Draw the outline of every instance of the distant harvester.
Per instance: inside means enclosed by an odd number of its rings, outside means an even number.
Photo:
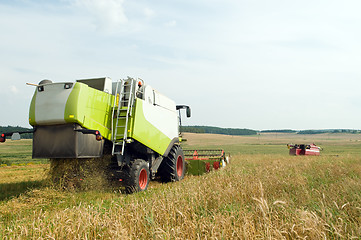
[[[316,155],[316,156],[320,155],[321,148],[317,146],[314,143],[309,145],[305,144],[287,144],[287,146],[289,149],[289,154],[292,155]]]

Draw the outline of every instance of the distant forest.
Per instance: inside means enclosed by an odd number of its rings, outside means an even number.
[[[346,129],[330,129],[328,130],[307,130],[299,131],[298,134],[314,134],[331,133],[347,133],[356,134],[360,133],[360,130]]]
[[[182,126],[180,130],[182,131],[180,132],[202,133],[222,134],[227,135],[256,135],[258,131],[247,129],[227,128],[223,128],[207,126]]]
[[[361,132],[360,130],[348,129],[335,129],[317,130],[302,130],[298,131],[289,129],[285,129],[283,130],[262,130],[261,133],[288,133],[307,134],[314,134],[333,133],[346,133],[357,134]]]
[[[297,131],[295,130],[287,129],[283,129],[281,130],[262,130],[261,133],[297,133]]]
[[[22,132],[32,130],[31,128],[26,128],[18,126],[0,126],[0,135],[1,133],[16,132]],[[26,134],[21,134],[21,138],[26,139],[32,139],[33,135],[32,133],[24,133]],[[9,138],[11,137],[6,137]]]

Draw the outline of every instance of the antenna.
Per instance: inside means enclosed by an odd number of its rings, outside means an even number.
[[[41,85],[30,83],[26,83],[26,85],[35,86],[37,87]]]

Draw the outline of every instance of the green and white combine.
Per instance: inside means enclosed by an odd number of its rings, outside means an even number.
[[[113,175],[115,179],[121,179],[129,192],[146,190],[150,179],[160,176],[164,181],[178,181],[184,178],[185,170],[185,158],[180,144],[179,129],[179,118],[176,110],[187,109],[187,117],[190,117],[190,107],[183,105],[177,106],[172,100],[161,94],[141,80],[129,78],[112,83],[110,78],[85,79],[72,82],[54,83],[48,80],[43,80],[38,84],[31,102],[29,114],[29,122],[34,127],[33,146],[33,158],[67,159],[112,157],[113,165]]]
[[[188,173],[197,175],[221,168],[229,163],[229,158],[222,149],[216,150],[207,150],[203,149],[189,150],[184,154],[180,144],[181,140],[179,130],[180,119],[181,115],[178,111],[185,109],[188,117],[190,117],[190,108],[185,105],[176,105],[174,101],[161,94],[141,80],[129,78],[113,83],[110,78],[81,79],[74,82],[68,82],[54,83],[49,80],[44,80],[37,84],[28,84],[37,86],[30,105],[29,116],[29,122],[33,127],[33,158],[49,158],[51,163],[50,174],[52,179],[56,182],[66,182],[68,178],[77,180],[87,176],[87,172],[77,171],[93,165],[97,168],[94,172],[100,176],[103,171],[107,179],[113,182],[123,182],[128,192],[146,191],[150,180],[158,177],[165,181],[178,181],[184,178],[187,160]],[[5,142],[8,135],[13,139],[20,139],[19,133],[1,133],[0,142]]]

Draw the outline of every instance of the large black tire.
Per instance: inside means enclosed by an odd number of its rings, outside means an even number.
[[[145,160],[141,159],[135,159],[133,163],[125,170],[126,172],[125,177],[123,180],[126,190],[128,193],[132,193],[136,192],[145,191],[149,185],[150,177],[149,165],[148,164]]]
[[[179,181],[183,179],[185,174],[185,161],[184,154],[182,148],[178,145],[174,145],[169,153],[167,158],[164,159],[160,167],[160,173],[161,177],[164,182],[168,182],[173,181],[171,182]]]

